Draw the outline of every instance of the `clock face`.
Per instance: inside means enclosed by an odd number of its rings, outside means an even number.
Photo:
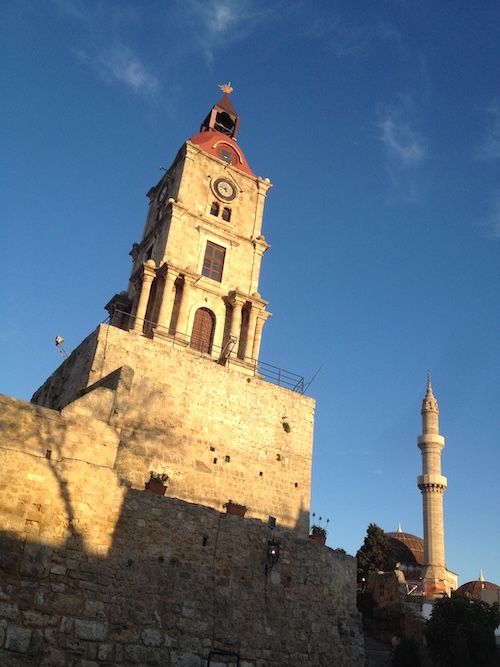
[[[215,193],[222,199],[229,201],[233,200],[236,196],[236,189],[234,185],[228,180],[220,178],[215,181],[214,186]]]
[[[167,190],[168,188],[166,183],[161,189],[158,198],[158,202],[161,203],[163,202],[167,193]]]

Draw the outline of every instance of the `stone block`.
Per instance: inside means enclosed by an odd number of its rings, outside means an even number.
[[[40,663],[40,667],[65,667],[67,663],[65,654],[60,650],[54,647],[50,647],[44,650]]]
[[[32,634],[31,630],[25,628],[13,626],[8,626],[6,631],[5,646],[6,650],[18,653],[26,653],[28,650]]]
[[[108,643],[98,644],[97,658],[99,661],[108,662],[112,661],[113,653],[113,645]]]
[[[193,654],[179,651],[170,651],[170,662],[169,664],[173,667],[203,667],[204,661],[202,658]]]
[[[19,614],[19,610],[17,604],[5,602],[0,602],[0,616],[6,619],[12,620],[16,618]]]
[[[144,629],[141,634],[141,640],[144,645],[147,646],[157,647],[162,645],[162,638],[161,634],[157,630],[151,629]]]
[[[20,568],[20,574],[32,577],[42,578],[47,577],[50,569],[52,551],[51,547],[33,542],[26,542]]]
[[[146,646],[138,645],[128,645],[124,647],[124,652],[125,660],[133,664],[144,664],[146,660],[147,652]]]
[[[78,619],[75,619],[75,636],[79,639],[94,641],[104,641],[107,637],[107,626],[102,622]]]

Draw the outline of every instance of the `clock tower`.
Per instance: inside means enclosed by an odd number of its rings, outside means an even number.
[[[107,305],[111,324],[141,333],[154,339],[163,338],[216,358],[224,365],[229,362],[246,372],[254,370],[258,358],[263,325],[270,314],[258,290],[261,259],[268,246],[261,230],[265,198],[271,185],[269,180],[255,176],[236,140],[239,124],[239,118],[229,98],[230,85],[221,87],[225,95],[213,107],[196,134],[182,146],[170,167],[148,193],[149,205],[142,240],[131,249],[133,263],[127,293],[116,295]]]
[[[221,511],[233,502],[247,509],[246,517],[267,521],[271,515],[278,525],[305,537],[308,533],[314,413],[314,400],[303,395],[303,379],[259,361],[262,328],[270,314],[258,290],[262,256],[269,247],[262,233],[264,203],[271,184],[253,173],[236,139],[240,120],[229,98],[230,86],[223,86],[223,97],[214,105],[194,136],[185,142],[162,177],[147,193],[149,202],[142,239],[131,248],[132,264],[127,290],[115,295],[106,306],[110,318],[84,340],[32,397],[33,404],[106,422],[120,443],[112,466],[124,486],[142,490],[151,470],[169,478],[168,494],[186,502],[212,507]]]

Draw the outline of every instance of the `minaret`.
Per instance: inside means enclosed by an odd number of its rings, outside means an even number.
[[[445,565],[443,495],[447,487],[447,479],[441,473],[441,452],[445,445],[445,440],[439,433],[439,413],[438,404],[433,394],[431,382],[429,373],[427,383],[427,392],[422,404],[422,435],[418,437],[418,446],[422,453],[422,474],[418,478],[417,482],[423,498],[424,552],[424,567],[423,571],[424,587],[424,593],[430,597],[443,593],[449,594],[449,576]]]

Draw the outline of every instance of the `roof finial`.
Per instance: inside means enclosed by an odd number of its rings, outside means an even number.
[[[481,568],[479,574],[479,579],[478,579],[480,582],[484,582],[484,578],[483,573]]]
[[[431,374],[429,370],[427,373],[427,397],[433,397],[433,393],[431,381]]]
[[[228,84],[219,84],[219,86],[218,86],[222,92],[226,94],[230,94],[233,90],[233,89],[230,82],[226,83]]]
[[[397,531],[398,533],[402,533],[402,531],[401,522],[398,522],[398,527]]]

